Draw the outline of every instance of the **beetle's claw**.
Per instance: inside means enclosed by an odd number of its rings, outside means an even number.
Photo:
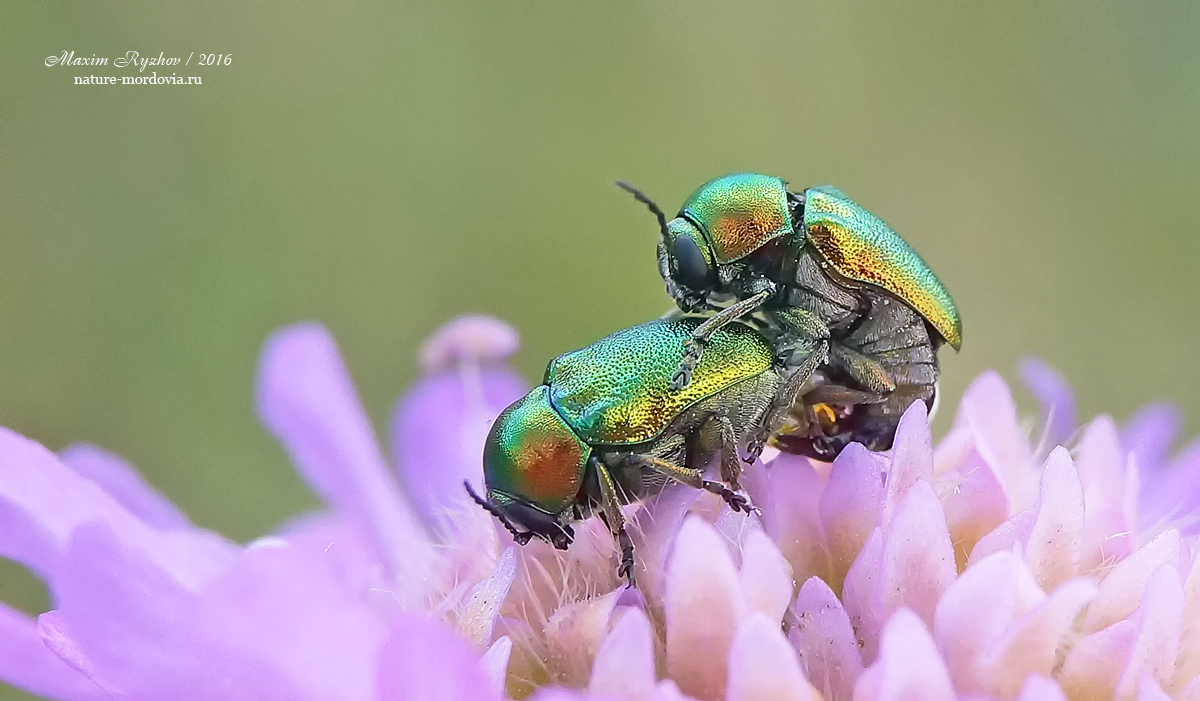
[[[754,504],[746,493],[739,491],[734,494],[734,500],[730,502],[730,506],[736,511],[740,511],[747,514],[753,514],[760,517],[762,516],[761,510]]]
[[[634,563],[632,557],[628,559],[623,558],[618,571],[618,577],[621,578],[626,579],[627,583],[630,588],[637,588],[634,572]]]
[[[671,389],[674,391],[678,391],[690,384],[691,378],[691,371],[682,366],[676,370],[671,379]]]
[[[693,373],[700,360],[703,350],[703,346],[695,340],[689,340],[683,357],[671,379],[671,386],[673,390],[678,391],[690,384]]]
[[[747,445],[746,455],[743,459],[748,464],[752,464],[759,459],[769,439],[769,435],[765,430],[759,429]]]

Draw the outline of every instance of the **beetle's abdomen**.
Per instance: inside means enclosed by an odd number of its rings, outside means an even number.
[[[962,325],[957,309],[951,297],[932,271],[914,250],[881,220],[865,210],[836,189],[827,186],[807,190],[805,194],[804,223],[807,239],[839,274],[851,280],[875,285],[894,294],[921,314],[952,347],[959,349],[962,339]]]
[[[686,343],[701,320],[693,318],[657,320],[620,331],[584,348],[555,358],[546,371],[552,404],[578,435],[591,444],[630,445],[654,439],[688,407],[737,383],[771,368],[774,353],[764,338],[750,328],[736,323],[725,327],[711,338],[688,386],[679,391],[670,388],[670,380],[682,358]]]

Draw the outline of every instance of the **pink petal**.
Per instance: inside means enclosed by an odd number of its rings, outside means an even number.
[[[475,314],[459,316],[444,324],[425,341],[420,350],[419,361],[423,369],[430,373],[453,369],[465,361],[473,361],[482,364],[505,360],[517,351],[519,344],[518,334],[510,325],[492,316]]]
[[[1178,568],[1182,543],[1178,532],[1172,529],[1164,532],[1130,556],[1117,564],[1101,582],[1096,600],[1090,606],[1084,628],[1085,632],[1097,631],[1127,617],[1141,604],[1147,581],[1159,566],[1168,563]]]
[[[1024,613],[1027,594],[1021,591],[1022,579],[1029,579],[1031,588],[1037,589],[1022,562],[1011,552],[1000,551],[982,559],[965,570],[954,583],[949,586],[937,607],[934,619],[934,634],[956,686],[963,691],[988,692],[989,684],[986,655],[1016,618]]]
[[[1176,701],[1200,701],[1200,676],[1192,679],[1186,683],[1176,697]]]
[[[1077,447],[1076,467],[1083,486],[1086,510],[1084,552],[1090,566],[1101,566],[1108,561],[1124,558],[1132,551],[1132,530],[1136,524],[1127,519],[1125,508],[1127,455],[1121,449],[1116,428],[1110,417],[1100,416],[1087,425]]]
[[[969,429],[972,433],[977,450],[1004,480],[1005,490],[1016,507],[1023,508],[1032,503],[1037,484],[1031,478],[1032,451],[1018,421],[1015,405],[1007,385],[998,373],[989,370],[978,377],[966,390],[960,403],[955,425]]]
[[[1182,624],[1183,604],[1183,592],[1177,569],[1173,564],[1165,564],[1158,567],[1148,580],[1137,620],[1138,629],[1129,658],[1129,663],[1117,684],[1117,696],[1121,698],[1131,698],[1147,674],[1160,684],[1169,684],[1174,677]]]
[[[902,607],[912,610],[928,624],[932,625],[935,608],[943,593],[956,576],[955,559],[941,504],[928,482],[920,481],[914,484],[897,507],[891,522],[885,527],[879,580],[877,584],[878,598],[885,616]]]
[[[871,534],[846,576],[842,594],[842,602],[861,647],[863,662],[874,661],[878,649],[879,637],[885,617],[878,594],[883,554],[883,534],[877,527]]]
[[[665,597],[666,647],[666,665],[669,675],[677,681],[685,693],[700,699],[718,699],[723,696],[726,684],[728,653],[738,624],[746,615],[748,607],[742,595],[736,570],[716,532],[697,516],[685,521],[676,540],[673,555],[668,566]]]
[[[1137,633],[1136,624],[1128,620],[1123,620],[1109,627],[1091,634],[1079,640],[1067,656],[1058,680],[1068,697],[1072,699],[1107,699],[1112,698],[1122,671],[1126,664]]]
[[[1200,676],[1200,625],[1190,625],[1183,628],[1181,639],[1181,648],[1177,665],[1176,682],[1179,683]],[[1200,552],[1193,555],[1191,567],[1184,586],[1184,621],[1200,621]]]
[[[63,462],[81,476],[97,484],[126,509],[151,527],[164,530],[190,527],[191,523],[180,509],[144,481],[134,468],[117,456],[94,446],[85,444],[76,444],[64,449],[59,456]]]
[[[433,556],[424,528],[400,492],[381,453],[369,421],[332,337],[322,326],[307,322],[278,331],[268,340],[261,355],[257,384],[257,400],[261,419],[285,447],[300,472],[316,492],[348,519],[354,519],[375,547],[377,558],[392,574],[403,573],[401,579],[418,584],[429,576]]]
[[[882,523],[887,524],[901,501],[917,481],[933,482],[932,441],[925,404],[918,401],[910,405],[901,418],[896,431],[890,466],[884,493]]]
[[[601,645],[593,664],[588,689],[593,692],[611,695],[635,701],[646,701],[654,696],[656,676],[653,633],[649,620],[640,609],[627,608]]]
[[[825,537],[818,512],[818,503],[824,486],[821,478],[807,459],[790,455],[780,455],[767,466],[757,465],[748,470],[744,482],[747,490],[754,502],[763,512],[763,528],[772,538],[798,578],[806,578],[815,574],[825,576],[829,568],[829,559],[824,547]]]
[[[492,574],[476,585],[468,597],[458,618],[458,629],[461,634],[476,645],[482,647],[490,644],[496,619],[514,578],[516,570],[516,559],[515,546],[510,546],[500,557]]]
[[[1008,500],[999,477],[978,452],[972,449],[964,457],[959,466],[943,474],[939,486],[948,528],[955,551],[956,566],[961,570],[965,569],[971,553],[983,537],[1001,525],[1008,517]]]
[[[390,701],[436,699],[440,701],[485,701],[498,698],[491,679],[484,673],[475,649],[443,623],[420,615],[405,615],[394,620],[388,637],[378,655],[375,665],[379,701]]]
[[[873,530],[880,525],[886,476],[885,466],[879,458],[857,443],[850,443],[835,459],[831,468],[828,483],[820,497],[819,512],[822,526],[828,540],[832,573],[829,580],[834,591],[840,590],[847,573]]]
[[[1062,694],[1062,688],[1052,679],[1032,675],[1025,679],[1025,683],[1021,688],[1021,694],[1016,701],[1067,701],[1067,696]]]
[[[761,531],[753,531],[746,537],[739,576],[743,593],[750,608],[762,612],[779,624],[793,596],[794,584],[791,567],[768,536]]]
[[[100,487],[64,466],[55,455],[36,443],[0,427],[0,555],[26,564],[57,590],[57,572],[70,539],[78,528],[87,523],[102,523],[188,586],[197,586],[230,563],[235,549],[223,539],[202,531],[163,532],[152,529],[129,512]]]
[[[1156,519],[1170,523],[1179,528],[1187,535],[1194,535],[1200,531],[1200,440],[1196,440],[1183,449],[1165,468],[1159,470],[1147,479],[1146,520]]]
[[[879,659],[864,672],[855,686],[853,701],[952,701],[956,698],[948,674],[937,649],[925,626],[916,614],[906,609],[899,609],[888,622],[881,635]]]
[[[1076,469],[1066,449],[1059,446],[1050,453],[1043,469],[1037,513],[1025,549],[1025,560],[1043,590],[1049,591],[1078,574],[1081,560],[1084,523],[1084,494]]]
[[[1021,360],[1019,368],[1023,383],[1042,405],[1046,435],[1051,445],[1061,445],[1071,436],[1076,426],[1076,412],[1074,392],[1063,376],[1051,366],[1037,357],[1027,357]]]
[[[417,382],[396,405],[391,423],[391,447],[408,495],[428,523],[444,533],[452,526],[455,513],[468,509],[479,509],[468,498],[463,487],[463,480],[468,480],[482,494],[482,453],[487,434],[495,419],[503,409],[526,393],[529,385],[515,373],[505,367],[482,367],[472,362],[459,367],[428,375]]]
[[[46,579],[52,581],[67,542],[73,531],[83,523],[99,520],[133,538],[149,538],[148,529],[98,486],[65,467],[55,455],[40,445],[7,429],[0,428],[0,556],[21,562]]]
[[[67,701],[90,701],[110,698],[103,689],[67,664],[44,645],[38,634],[35,620],[0,603],[0,677],[4,682],[34,694]]]
[[[225,650],[279,671],[316,699],[369,699],[373,696],[374,656],[388,633],[380,617],[362,603],[361,592],[348,588],[331,562],[319,554],[294,548],[274,539],[251,545],[228,572],[214,581],[199,597],[193,613],[197,635],[219,643]]]
[[[974,449],[974,433],[968,426],[958,425],[951,429],[941,441],[935,446],[933,458],[935,475],[941,475],[949,473],[961,467],[963,462]]]
[[[747,616],[740,625],[730,650],[728,690],[725,697],[726,701],[819,701],[819,697],[805,679],[794,652],[781,631],[778,622],[759,611]]]
[[[547,622],[544,632],[548,651],[546,663],[556,682],[575,687],[581,687],[587,684],[594,659],[603,641],[607,636],[621,591],[617,589],[605,595],[565,604],[557,609]]]
[[[1072,633],[1072,627],[1080,612],[1095,595],[1095,585],[1088,580],[1078,579],[1062,584],[1032,610],[1016,621],[989,652],[987,657],[989,682],[987,686],[990,692],[1001,698],[1009,698],[1019,690],[1023,681],[1031,674],[1049,675],[1054,669],[1057,659],[1056,655]]]
[[[496,697],[502,697],[505,691],[507,671],[513,645],[511,639],[507,636],[500,636],[488,649],[480,660],[480,665],[485,675],[489,680]]]
[[[1031,675],[1025,680],[1018,701],[1068,701],[1061,688],[1056,682],[1048,678],[1035,675]]]
[[[1010,518],[982,538],[971,551],[967,564],[968,568],[993,553],[1011,551],[1015,549],[1021,549],[1028,543],[1029,537],[1038,515],[1036,508],[1031,508],[1013,514]]]
[[[669,555],[689,509],[701,495],[699,491],[682,485],[668,486],[661,494],[646,501],[645,507],[636,511],[629,528],[635,545],[636,579],[639,588],[649,599],[661,601],[663,597]]]
[[[267,664],[221,646],[228,640],[212,638],[202,627],[207,621],[197,612],[197,600],[171,574],[143,552],[121,542],[113,531],[99,522],[77,528],[66,551],[57,584],[59,609],[39,617],[39,632],[44,642],[66,662],[115,695],[124,698],[168,698],[183,701],[219,698],[310,699],[301,686]]]
[[[1169,695],[1166,694],[1152,676],[1146,675],[1142,677],[1138,688],[1137,701],[1172,701]]]
[[[805,675],[823,695],[825,699],[847,699],[851,697],[855,682],[864,668],[858,645],[848,616],[833,591],[820,578],[812,577],[802,587],[794,606],[795,622],[790,634],[793,645],[799,653]]]
[[[1131,417],[1120,430],[1120,442],[1123,449],[1134,454],[1139,468],[1149,474],[1153,474],[1162,468],[1174,439],[1182,422],[1182,418],[1177,407],[1167,403],[1155,403],[1142,408]]]

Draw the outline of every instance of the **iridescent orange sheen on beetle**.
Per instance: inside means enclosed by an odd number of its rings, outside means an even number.
[[[738,173],[714,179],[696,191],[683,205],[680,216],[688,219],[702,231],[719,262],[724,263],[735,261],[753,252],[771,240],[791,233],[792,228],[788,212],[786,187],[782,179],[750,173]]]
[[[840,275],[855,281],[873,284],[892,292],[916,309],[943,337],[957,351],[962,345],[962,324],[956,306],[944,287],[921,257],[884,222],[848,198],[843,192],[829,186],[807,189],[804,212],[804,228],[809,239]]]
[[[591,448],[576,435],[551,405],[548,386],[541,385],[504,411],[494,424],[486,442],[483,460],[488,469],[488,489],[510,497],[525,498],[549,513],[556,513],[576,498]]]

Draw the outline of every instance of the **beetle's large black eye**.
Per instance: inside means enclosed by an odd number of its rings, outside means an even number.
[[[708,285],[709,279],[709,273],[708,266],[698,246],[693,238],[689,236],[679,236],[674,239],[672,246],[675,265],[675,274],[677,281],[686,287],[695,290],[705,289]]]

